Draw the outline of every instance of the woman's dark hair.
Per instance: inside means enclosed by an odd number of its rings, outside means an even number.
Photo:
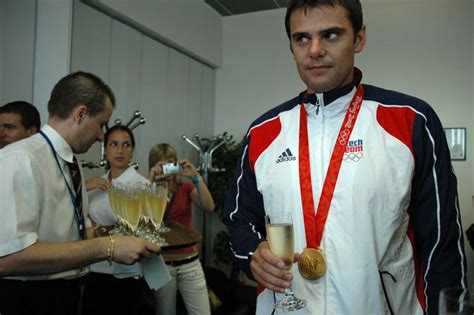
[[[109,138],[109,137],[113,132],[118,130],[126,132],[129,136],[131,140],[132,148],[133,150],[135,147],[135,141],[134,136],[131,130],[127,127],[123,125],[116,125],[108,129],[104,135],[104,146],[107,146]]]

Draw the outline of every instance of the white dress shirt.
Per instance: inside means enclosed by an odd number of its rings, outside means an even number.
[[[42,135],[38,134],[11,144],[0,151],[0,212],[1,216],[0,225],[0,257],[21,251],[39,241],[51,243],[76,241],[80,239],[72,199],[66,184],[66,179],[70,187],[74,187],[66,162],[72,162],[74,156],[72,150],[66,141],[49,125],[45,125],[42,129],[43,133],[49,138],[56,152],[62,172],[59,168],[51,148]],[[23,280],[42,280],[64,278],[75,278],[86,272],[87,267],[53,274],[37,276],[17,276],[4,278]],[[85,211],[88,207],[85,185],[82,185],[83,207]],[[84,213],[86,226],[90,226],[90,222],[87,218],[87,213]]]

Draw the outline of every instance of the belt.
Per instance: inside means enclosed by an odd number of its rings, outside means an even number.
[[[169,261],[165,261],[166,264],[172,266],[181,266],[181,265],[189,263],[194,261],[198,259],[200,257],[197,255],[191,257],[179,260]]]

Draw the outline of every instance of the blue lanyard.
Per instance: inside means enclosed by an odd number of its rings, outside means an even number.
[[[72,192],[74,191],[70,186],[67,180],[60,164],[59,160],[57,156],[57,153],[49,138],[41,131],[39,131],[39,132],[47,142],[51,149],[54,157],[57,163],[59,169],[64,179],[71,198],[74,209],[74,211],[76,222],[78,227],[79,235],[81,239],[85,239],[84,224],[84,217],[82,211],[80,211],[76,197],[76,195]]]

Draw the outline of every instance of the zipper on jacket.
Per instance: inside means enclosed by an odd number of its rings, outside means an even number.
[[[383,290],[385,300],[389,309],[390,314],[393,315],[394,315],[394,313],[390,303],[386,289],[385,283],[384,282],[383,275],[387,274],[388,275],[391,277],[392,281],[397,282],[396,278],[390,273],[386,271],[379,271],[379,274]]]
[[[322,93],[316,93],[316,115],[318,115],[320,110],[321,106],[324,106],[324,94]]]

